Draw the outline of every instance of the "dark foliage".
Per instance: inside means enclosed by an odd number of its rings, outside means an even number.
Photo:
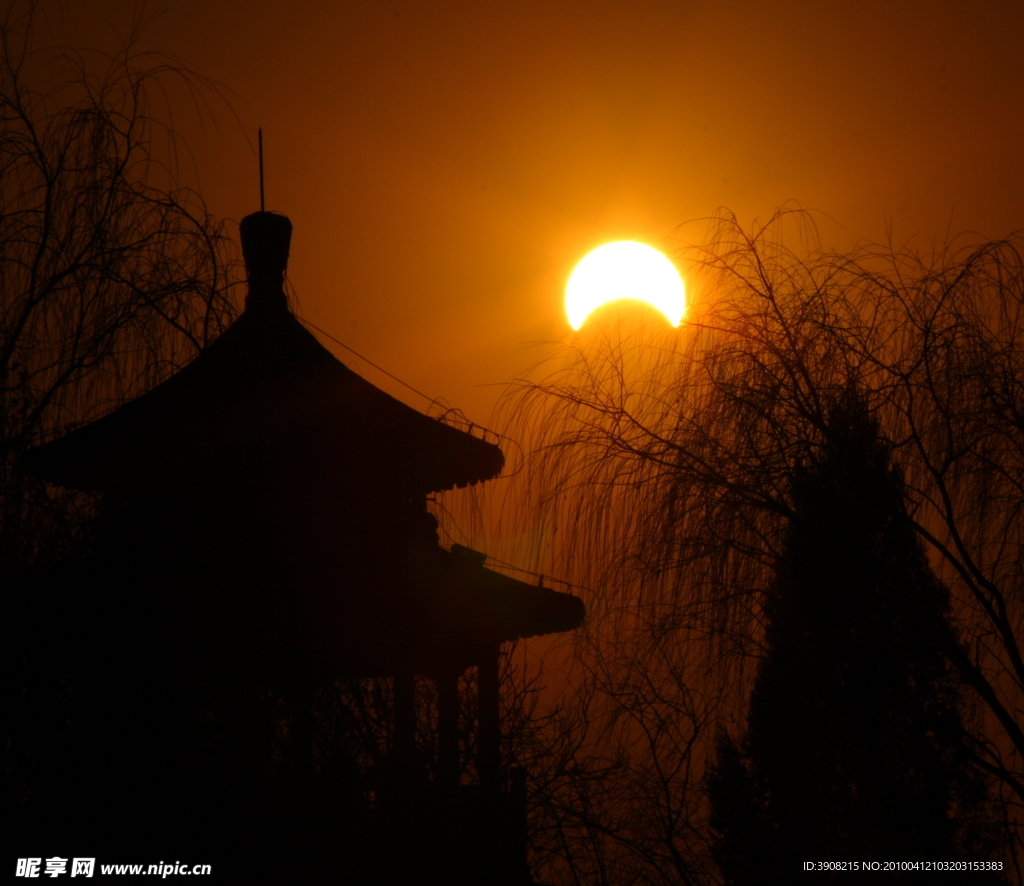
[[[765,653],[751,693],[747,731],[739,747],[724,732],[719,736],[717,764],[708,778],[717,856],[728,883],[768,883],[789,869],[795,877],[803,861],[990,860],[997,852],[984,783],[969,761],[961,718],[961,688],[946,653],[957,642],[949,623],[949,593],[931,571],[906,513],[902,480],[864,407],[851,397],[831,412],[826,444],[817,460],[793,472],[791,522],[766,605]]]

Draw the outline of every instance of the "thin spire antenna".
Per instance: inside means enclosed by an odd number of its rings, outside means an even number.
[[[264,171],[263,146],[262,128],[258,127],[258,134],[259,170],[260,200],[260,211],[264,213],[265,209]]]

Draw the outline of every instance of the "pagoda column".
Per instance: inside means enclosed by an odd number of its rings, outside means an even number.
[[[460,703],[458,684],[459,675],[457,671],[451,670],[438,677],[435,682],[438,696],[438,781],[446,787],[453,788],[459,784],[459,725]]]
[[[415,697],[415,677],[410,673],[401,673],[393,675],[393,752],[401,770],[406,777],[415,755],[415,734],[416,720]]]
[[[477,766],[481,788],[486,795],[498,795],[500,788],[500,718],[499,701],[500,697],[499,666],[500,643],[494,642],[478,662],[478,753]]]

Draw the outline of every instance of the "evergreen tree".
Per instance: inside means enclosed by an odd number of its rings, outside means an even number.
[[[775,882],[784,871],[798,877],[803,861],[900,861],[992,858],[995,846],[986,823],[986,786],[964,753],[960,687],[946,654],[957,643],[948,619],[949,593],[929,568],[906,511],[903,481],[863,404],[850,395],[833,410],[823,455],[794,472],[791,485],[792,516],[775,580],[766,602],[766,650],[750,698],[747,731],[739,746],[723,733],[709,783],[717,858],[728,883]]]

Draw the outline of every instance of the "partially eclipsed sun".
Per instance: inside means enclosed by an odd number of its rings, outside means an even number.
[[[597,308],[608,302],[619,299],[635,299],[645,302],[661,312],[672,326],[678,327],[685,311],[685,299],[683,282],[674,265],[661,253],[647,245],[632,241],[619,241],[602,246],[588,254],[575,268],[567,284],[565,306],[569,322],[573,329],[579,330],[588,316]]]

